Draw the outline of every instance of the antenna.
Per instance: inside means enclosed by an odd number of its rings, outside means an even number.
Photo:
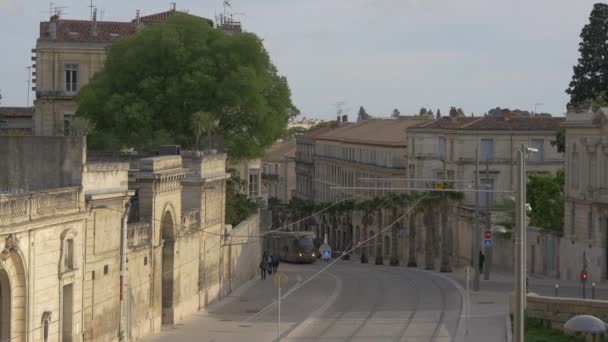
[[[29,107],[30,101],[29,99],[31,90],[30,85],[31,87],[31,66],[27,66],[26,69],[28,72],[28,76],[27,85],[28,83],[27,90],[27,98],[26,107]]]
[[[93,3],[93,0],[90,0],[90,5],[88,6],[90,10],[90,19],[92,22],[93,18],[93,11],[95,7]]]
[[[99,17],[99,21],[102,21],[105,13],[105,8],[101,8],[100,11]]]

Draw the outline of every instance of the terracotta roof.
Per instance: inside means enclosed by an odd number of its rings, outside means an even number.
[[[113,39],[133,35],[136,30],[136,24],[129,22],[116,22],[98,21],[96,24],[96,35],[92,33],[93,22],[82,20],[58,20],[55,40],[41,28],[41,34],[39,40],[46,41],[72,42],[79,43],[111,43]],[[43,23],[44,27],[48,27],[49,23]]]
[[[320,135],[321,135],[332,130],[339,128],[335,122],[331,122],[329,126],[319,128],[312,131],[306,133],[302,135],[298,136],[298,138],[304,138],[313,139]],[[345,123],[347,124],[342,124],[345,125],[350,125],[350,123]]]
[[[34,113],[34,107],[0,107],[0,116],[7,117],[25,117],[23,118],[33,117]]]
[[[53,41],[83,43],[96,43],[109,44],[116,38],[129,36],[133,35],[136,31],[137,24],[135,19],[130,22],[122,22],[100,21],[96,21],[96,34],[93,34],[93,22],[90,20],[71,20],[57,19],[56,33],[54,38],[50,28],[52,22],[41,22],[39,41]],[[187,14],[188,13],[177,11],[168,11],[140,17],[140,21],[143,26],[147,26],[162,21],[166,20],[177,13]],[[213,22],[208,19],[200,17],[201,19],[205,20],[212,26]]]
[[[280,142],[273,145],[266,150],[266,155],[264,160],[271,161],[281,161],[287,158],[295,158],[296,146],[296,142],[295,138],[286,141]]]
[[[485,117],[459,117],[454,119],[449,117],[443,117],[426,124],[418,125],[410,129],[445,129],[468,130],[528,130],[551,131],[557,131],[565,118],[558,118],[537,116],[533,117],[511,117],[507,118],[503,117],[483,116]]]
[[[317,139],[361,144],[391,146],[406,146],[407,142],[406,131],[407,128],[428,121],[428,119],[416,118],[417,119],[405,118],[397,119],[372,119],[341,127],[318,136]]]

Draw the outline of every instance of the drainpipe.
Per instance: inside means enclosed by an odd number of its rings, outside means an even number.
[[[124,290],[126,274],[126,268],[127,240],[127,228],[128,220],[130,209],[130,204],[128,201],[125,205],[125,209],[122,220],[121,231],[121,239],[120,262],[120,304],[119,329],[119,339],[122,341],[126,340],[123,330],[124,325],[123,325],[125,313],[124,300]]]

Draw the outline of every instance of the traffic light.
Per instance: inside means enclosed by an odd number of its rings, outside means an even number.
[[[586,271],[582,271],[581,274],[581,280],[584,284],[587,281],[588,277],[588,275]]]

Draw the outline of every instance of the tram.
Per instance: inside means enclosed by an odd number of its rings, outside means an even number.
[[[307,231],[296,232],[278,231],[271,232],[266,235],[265,250],[272,255],[276,256],[278,255],[280,260],[283,261],[293,263],[314,263],[318,257],[314,247],[314,233]]]

